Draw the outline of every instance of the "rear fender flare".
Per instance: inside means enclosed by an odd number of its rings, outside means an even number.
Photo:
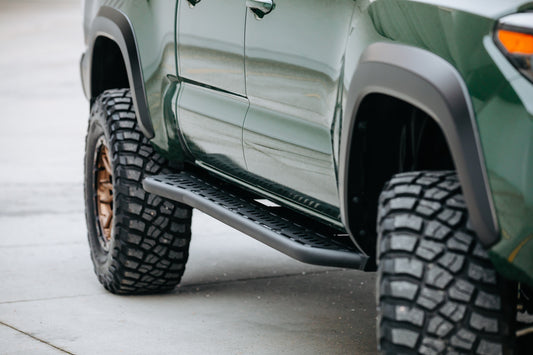
[[[108,38],[115,42],[121,51],[125,64],[133,101],[137,114],[137,118],[139,126],[144,135],[149,139],[154,137],[154,130],[151,122],[146,95],[142,68],[134,30],[130,21],[124,13],[116,9],[106,6],[102,6],[93,20],[88,35],[88,39],[89,47],[81,62],[82,79],[85,93],[89,98],[94,99],[91,86],[92,78],[92,65],[94,46],[97,38],[103,36]]]

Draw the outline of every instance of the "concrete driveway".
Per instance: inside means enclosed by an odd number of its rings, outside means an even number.
[[[0,354],[163,354],[356,354],[375,353],[375,338],[374,275],[355,271],[309,266],[292,260],[233,230],[199,213],[195,213],[190,258],[182,284],[172,293],[155,296],[129,297],[111,295],[101,287],[92,270],[86,236],[82,196],[82,165],[88,105],[82,94],[78,66],[83,47],[80,4],[76,1],[12,1],[0,0],[0,349]]]

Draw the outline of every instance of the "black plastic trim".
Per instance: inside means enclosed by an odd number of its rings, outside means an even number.
[[[334,230],[326,227],[321,228],[311,223],[297,222],[298,218],[283,208],[270,208],[255,201],[253,197],[241,190],[236,190],[230,185],[222,185],[211,178],[201,177],[188,172],[150,177],[143,180],[143,186],[146,191],[194,207],[265,244],[299,261],[316,265],[351,268],[364,270],[369,257],[363,254],[355,247],[347,236],[341,237],[338,230]]]
[[[88,77],[88,73],[87,66],[88,68],[87,62],[87,58],[86,53],[83,53],[80,59],[80,74],[82,86],[85,96],[89,99],[91,98],[89,86],[87,82],[86,77]]]
[[[367,95],[377,93],[392,96],[409,103],[425,112],[437,122],[442,129],[451,151],[452,156],[462,187],[472,224],[482,244],[487,247],[492,246],[500,239],[499,229],[491,194],[474,113],[467,88],[457,70],[449,63],[440,57],[428,51],[405,45],[389,43],[376,43],[369,46],[361,55],[357,69],[351,81],[347,94],[347,109],[343,124],[343,130],[341,138],[339,176],[341,211],[344,224],[351,231],[348,215],[350,196],[348,196],[349,172],[349,154],[351,150],[353,133],[356,126],[358,108]]]
[[[89,36],[89,47],[86,53],[81,58],[82,81],[84,84],[84,90],[87,97],[94,99],[91,87],[92,64],[94,45],[98,37],[103,36],[113,40],[119,47],[125,63],[134,105],[137,113],[139,126],[144,135],[149,139],[154,137],[154,131],[151,120],[145,91],[143,73],[135,35],[133,27],[131,23],[125,14],[118,10],[107,6],[102,6],[91,24]]]

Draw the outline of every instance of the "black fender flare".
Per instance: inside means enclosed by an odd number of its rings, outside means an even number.
[[[467,88],[461,76],[453,66],[442,58],[428,51],[407,45],[380,42],[369,45],[360,57],[359,63],[346,94],[346,108],[341,137],[339,167],[339,192],[342,219],[349,232],[353,236],[348,215],[350,199],[348,195],[349,173],[349,155],[356,125],[358,109],[366,95],[377,93],[392,96],[409,103],[425,112],[436,121],[441,128],[448,143],[461,185],[473,228],[484,246],[488,247],[499,241],[499,228],[491,193],[474,112]]]
[[[94,46],[97,38],[103,36],[108,38],[116,43],[122,54],[125,64],[133,101],[137,114],[137,118],[139,126],[144,135],[149,139],[154,137],[154,130],[151,121],[145,89],[142,67],[134,30],[130,21],[124,13],[116,9],[106,6],[102,6],[93,20],[91,24],[87,38],[88,42],[88,48],[86,52],[82,57],[81,64],[82,81],[86,96],[93,99],[91,86],[92,78],[92,65]]]

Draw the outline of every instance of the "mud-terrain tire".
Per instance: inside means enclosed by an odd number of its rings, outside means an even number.
[[[438,354],[443,353],[498,354],[512,353],[514,339],[513,324],[516,308],[516,286],[507,282],[496,273],[485,251],[478,241],[468,222],[468,214],[457,177],[454,172],[417,172],[397,174],[385,187],[380,197],[378,216],[378,277],[377,281],[378,315],[378,340],[381,352],[387,354]]]
[[[85,164],[85,205],[89,244],[95,272],[101,284],[112,293],[127,294],[155,293],[171,290],[179,283],[186,265],[191,234],[191,208],[146,192],[142,189],[142,179],[147,174],[166,173],[167,161],[157,153],[137,127],[137,121],[129,89],[107,90],[97,98],[92,106],[86,139]]]

